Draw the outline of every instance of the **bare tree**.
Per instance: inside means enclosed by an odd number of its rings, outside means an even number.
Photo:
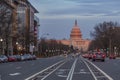
[[[92,32],[91,33],[92,38],[93,36],[93,40],[90,46],[90,48],[94,49],[99,48],[100,49],[104,49],[108,50],[109,48],[109,52],[114,52],[114,47],[117,47],[119,50],[120,46],[119,47],[120,43],[119,41],[120,39],[120,33],[119,35],[120,29],[119,24],[116,22],[104,22],[102,23],[101,23],[97,25],[94,27],[94,31]]]
[[[13,17],[12,12],[12,7],[11,7],[5,2],[3,1],[5,0],[1,0],[0,3],[0,37],[4,40],[2,41],[6,44],[4,44],[6,53],[7,55],[9,48],[8,50],[9,42],[9,38],[11,37],[12,23],[12,15]]]

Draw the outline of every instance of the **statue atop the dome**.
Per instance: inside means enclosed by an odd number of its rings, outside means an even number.
[[[75,26],[77,26],[77,20],[75,20]]]

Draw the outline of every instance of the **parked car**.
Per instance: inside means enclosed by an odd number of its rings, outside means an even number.
[[[114,54],[110,54],[109,57],[109,59],[116,59],[116,55]]]
[[[23,54],[26,56],[27,60],[32,60],[32,55],[30,54]]]
[[[14,55],[10,55],[9,57],[8,55],[8,61],[11,62],[17,61],[16,57]]]
[[[27,60],[27,59],[25,55],[21,55],[21,61],[23,61]]]
[[[36,55],[32,54],[34,55],[30,55],[32,56],[32,60],[36,60],[37,59]]]
[[[104,62],[105,61],[105,57],[106,57],[104,53],[98,52],[96,53],[94,53],[92,57],[92,61],[94,61],[99,60]]]
[[[7,56],[4,55],[0,55],[0,62],[7,62],[8,60]]]
[[[21,61],[21,55],[14,55],[17,61]]]
[[[22,54],[22,59],[25,60],[33,60],[33,58],[32,54],[24,54],[23,56]]]

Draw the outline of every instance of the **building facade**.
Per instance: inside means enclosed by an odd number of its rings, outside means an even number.
[[[75,20],[75,24],[72,29],[71,31],[70,38],[69,40],[60,40],[62,44],[69,45],[69,46],[73,46],[74,49],[78,49],[77,50],[86,52],[88,50],[91,40],[85,39],[82,38],[82,34],[79,27],[77,23],[77,20]]]
[[[4,45],[3,50],[4,51],[3,54],[5,53],[10,54],[17,54],[26,53],[30,52],[31,48],[30,50],[31,45],[33,47],[32,49],[34,49],[34,47],[38,47],[36,45],[37,40],[36,36],[38,32],[35,31],[35,29],[36,29],[40,26],[37,24],[39,24],[38,20],[35,19],[36,15],[35,17],[35,13],[38,13],[38,11],[30,4],[28,0],[1,0],[1,2],[3,2],[11,7],[12,7],[12,16],[11,20],[12,22],[9,27],[10,27],[11,32],[8,36],[11,38],[7,38],[2,41],[5,42],[6,39],[10,40],[8,41],[10,42],[6,41],[6,42],[10,44],[2,44]],[[6,50],[6,46],[8,47]],[[5,38],[4,36],[3,38]],[[35,50],[31,50],[33,51]]]

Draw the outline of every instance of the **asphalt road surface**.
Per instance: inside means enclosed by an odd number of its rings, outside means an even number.
[[[14,62],[4,63],[0,63],[0,80],[120,80],[120,59],[114,59],[116,60],[106,58],[105,62],[103,62],[97,61],[93,62],[90,60],[82,58],[81,56],[71,57],[71,55],[67,56],[69,57],[59,56],[57,56],[49,58],[43,58],[35,60],[29,61]]]

